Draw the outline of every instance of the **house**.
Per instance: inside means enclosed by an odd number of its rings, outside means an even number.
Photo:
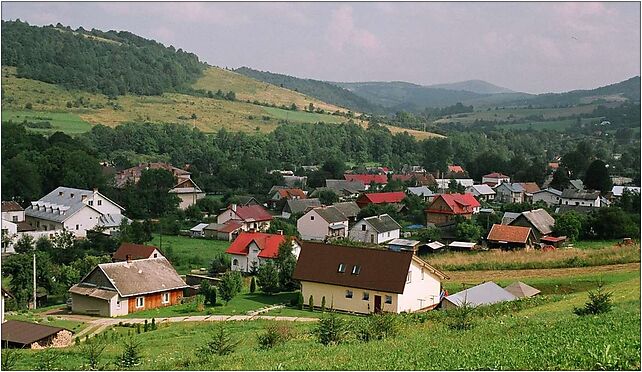
[[[25,210],[15,201],[2,201],[1,207],[2,209],[2,223],[1,227],[2,233],[2,253],[14,253],[13,244],[19,239],[21,235],[26,234],[30,235],[36,239],[43,234],[35,232],[35,228],[25,221]]]
[[[271,208],[274,208],[278,205],[284,205],[286,200],[295,200],[306,199],[307,196],[303,190],[296,188],[281,188],[273,191],[269,196],[267,203]]]
[[[472,194],[477,200],[490,201],[494,200],[496,193],[489,185],[485,184],[481,184],[477,185],[473,185],[467,188],[466,187],[466,192]]]
[[[236,220],[229,220],[222,224],[212,223],[203,228],[203,234],[205,238],[212,239],[231,241],[235,239],[243,231],[243,222]]]
[[[431,186],[436,185],[436,181],[433,175],[429,173],[410,173],[408,174],[393,174],[390,178],[394,181],[399,181],[405,183],[409,183],[415,186]]]
[[[231,256],[231,270],[247,273],[253,272],[267,260],[273,260],[278,254],[279,246],[289,238],[281,234],[272,234],[252,232],[242,232],[232,243],[225,252]],[[300,251],[300,245],[296,239],[292,239],[292,253],[298,258]]]
[[[73,313],[111,317],[125,315],[134,312],[178,304],[183,296],[183,290],[188,287],[165,257],[100,264],[81,280],[79,284],[73,286],[68,290],[71,295]]]
[[[486,282],[446,297],[445,297],[442,303],[442,307],[446,309],[463,306],[461,305],[466,304],[471,307],[474,307],[493,304],[501,302],[517,300],[516,296],[502,288],[494,282]]]
[[[356,201],[357,205],[361,208],[363,208],[370,204],[394,204],[401,203],[406,196],[404,192],[401,191],[397,192],[393,192],[371,193],[365,193],[360,196]]]
[[[297,229],[300,234],[302,239],[307,240],[325,240],[329,238],[346,238],[348,235],[348,230],[349,226],[348,217],[343,214],[339,209],[333,206],[312,208],[297,220]]]
[[[403,250],[397,251],[357,247],[351,247],[312,242],[303,242],[293,278],[301,282],[301,293],[306,300],[311,297],[317,306],[325,299],[326,306],[339,311],[367,314],[374,312],[389,312],[393,313],[412,312],[431,309],[440,302],[441,280],[446,279],[446,275],[409,251]]]
[[[37,201],[32,201],[30,206],[25,211],[26,221],[38,231],[46,231],[67,229],[77,237],[86,237],[87,231],[99,228],[106,234],[112,234],[118,230],[122,221],[129,219],[122,214],[123,208],[100,193],[97,189],[87,190],[64,187],[58,187]]]
[[[197,201],[205,197],[206,194],[200,188],[191,178],[190,178],[180,181],[168,191],[168,192],[177,196],[180,200],[178,207],[179,209],[184,210],[193,205],[196,205]]]
[[[441,224],[453,221],[457,215],[468,219],[472,217],[472,214],[477,213],[481,207],[479,203],[472,194],[468,193],[463,194],[438,194],[433,201],[425,211],[426,215],[427,223]]]
[[[307,209],[321,206],[320,200],[317,198],[311,198],[309,199],[295,199],[287,200],[283,208],[281,213],[282,217],[287,218],[293,215],[303,214]]]
[[[496,195],[495,200],[501,203],[520,203],[524,202],[524,190],[521,184],[519,183],[502,182],[497,186],[495,188]]]
[[[562,192],[560,205],[569,206],[596,207],[601,207],[600,191],[578,191],[573,188],[567,188]]]
[[[555,224],[555,219],[545,210],[542,208],[523,212],[509,224],[513,226],[519,226],[531,228],[535,237],[535,241],[539,241],[544,236],[551,234],[553,232],[553,228]]]
[[[129,243],[122,243],[113,255],[112,260],[113,262],[128,261],[144,259],[164,257],[157,247],[139,244]]]
[[[331,205],[338,209],[348,220],[349,224],[352,224],[356,222],[358,214],[359,214],[360,210],[359,206],[354,202],[338,202]]]
[[[242,206],[257,205],[262,205],[256,199],[256,198],[250,195],[242,195],[238,196],[234,196],[233,199],[235,204]]]
[[[424,202],[432,202],[432,201],[436,195],[435,193],[426,186],[420,186],[416,187],[408,187],[405,192],[409,195],[414,195],[418,196],[422,198]]]
[[[521,215],[521,213],[517,212],[504,212],[501,222],[502,225],[508,225]]]
[[[413,252],[417,255],[420,244],[421,246],[421,241],[415,240],[397,238],[387,242],[388,249],[394,251],[399,251],[404,250]]]
[[[488,247],[495,248],[509,249],[520,248],[532,248],[536,240],[532,229],[527,227],[509,225],[493,224],[487,238]]]
[[[217,217],[217,224],[223,224],[231,220],[241,221],[243,231],[266,231],[270,228],[270,223],[273,218],[271,214],[266,209],[259,205],[238,206],[237,204],[231,204],[221,213]]]
[[[142,163],[134,167],[122,170],[115,175],[115,186],[118,188],[123,188],[128,184],[137,184],[145,170],[156,169],[162,169],[171,173],[178,182],[168,192],[176,195],[180,198],[179,208],[184,210],[190,206],[196,204],[197,200],[205,197],[205,193],[191,180],[191,173],[183,169],[178,168],[166,163],[156,162]]]
[[[510,177],[498,172],[492,172],[494,173],[487,174],[483,176],[482,177],[482,183],[487,184],[493,187],[494,187],[504,182],[510,183]]]
[[[474,184],[474,180],[470,178],[466,178],[459,174],[455,174],[451,177],[436,178],[435,181],[439,190],[448,190],[450,183],[454,180],[460,186],[466,188],[470,187]]]
[[[536,183],[532,182],[522,182],[524,183],[519,183],[524,191],[523,198],[524,202],[532,202],[534,193],[541,191],[539,187]]]
[[[401,226],[391,217],[387,214],[377,216],[373,216],[364,218],[355,224],[349,231],[348,236],[351,240],[360,241],[366,243],[379,244],[387,242],[391,240],[399,238]]]
[[[561,204],[561,199],[562,191],[560,191],[550,187],[547,188],[534,193],[533,194],[532,199],[532,203],[536,203],[540,201],[546,203],[549,207]]]
[[[66,347],[72,345],[73,341],[73,333],[65,328],[57,327],[22,321],[14,320],[9,320],[2,323],[1,340],[3,347],[27,349],[40,349],[48,347]]]
[[[351,180],[353,181],[344,180],[326,179],[325,183],[326,187],[333,190],[338,193],[342,193],[353,194],[356,196],[360,193],[367,190],[368,187],[362,181],[358,180]]]
[[[200,223],[190,229],[190,236],[193,237],[204,237],[204,233],[203,229],[209,225],[210,224],[204,223]]]
[[[625,192],[634,193],[639,195],[641,192],[641,188],[639,187],[625,186],[613,186],[611,192],[612,199],[613,198],[618,198],[622,196]],[[5,219],[4,216],[4,211],[3,214],[3,219]],[[3,207],[4,209],[4,204]]]
[[[464,168],[459,165],[448,165],[448,172],[451,173],[465,173]]]
[[[508,286],[503,289],[512,294],[518,298],[528,298],[532,297],[541,293],[541,291],[522,282],[518,281],[512,283]]]
[[[576,179],[574,180],[570,180],[569,183],[569,188],[573,189],[576,191],[583,191],[584,189],[584,185],[582,180],[580,179]]]
[[[386,185],[388,182],[388,177],[384,174],[351,174],[347,173],[343,175],[346,181],[358,181],[365,185],[365,190],[369,190],[372,184],[379,185]]]

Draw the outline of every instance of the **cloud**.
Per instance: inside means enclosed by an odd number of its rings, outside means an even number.
[[[338,51],[343,51],[355,47],[362,51],[375,52],[381,48],[381,42],[373,33],[363,28],[356,26],[354,20],[352,7],[344,5],[333,11],[326,33],[326,42],[334,49]]]

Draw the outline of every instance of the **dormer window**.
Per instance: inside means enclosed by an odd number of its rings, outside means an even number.
[[[70,196],[70,198],[74,198],[74,193],[71,193]]]
[[[338,272],[341,273],[345,273],[346,267],[347,266],[343,263],[340,263],[338,267]]]
[[[358,275],[360,272],[360,266],[358,265],[354,265],[352,270],[352,274],[354,275]]]

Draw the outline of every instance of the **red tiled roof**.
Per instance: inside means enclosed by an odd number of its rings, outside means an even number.
[[[434,177],[430,174],[414,173],[408,174],[396,174],[392,175],[392,180],[397,180],[403,182],[407,182],[415,179],[417,183],[424,185],[435,183]]]
[[[399,191],[401,192],[393,192],[373,193],[363,194],[358,198],[362,201],[368,201],[375,204],[388,203],[398,203],[402,201],[406,196],[405,192]]]
[[[158,247],[131,243],[122,243],[118,249],[113,255],[113,259],[123,261],[127,259],[127,256],[131,256],[132,260],[149,258],[153,251],[159,248]]]
[[[428,212],[435,213],[458,214],[468,214],[473,212],[473,209],[481,206],[475,197],[470,193],[459,194],[455,193],[456,194],[439,194],[434,200],[427,210]],[[450,211],[437,210],[431,209],[433,205],[439,201],[439,199],[443,199],[448,206],[450,207]]]
[[[545,236],[540,238],[541,241],[548,242],[556,243],[559,242],[564,241],[566,240],[566,236],[557,237],[549,236]]]
[[[526,243],[528,238],[531,233],[531,229],[527,227],[507,225],[494,224],[491,229],[488,235],[487,239],[490,241],[498,241],[512,243]]]
[[[230,233],[233,232],[242,227],[242,223],[236,220],[227,220],[223,225],[218,231],[226,233]]]
[[[549,164],[548,162],[548,167],[552,169],[558,169],[559,165],[559,163],[557,162],[550,162]]]
[[[448,166],[448,170],[449,172],[458,173],[464,173],[464,169],[461,166],[457,165],[450,165]]]
[[[1,206],[1,211],[4,212],[24,211],[24,210],[17,202],[13,201],[2,201]]]
[[[495,172],[488,174],[483,176],[483,177],[490,178],[509,178],[509,177],[503,174],[496,172]]]
[[[536,183],[532,182],[529,182],[525,183],[520,183],[520,184],[525,191],[525,192],[530,193],[534,193],[540,191],[540,189],[538,185]]]
[[[250,205],[246,206],[236,206],[236,215],[244,221],[267,221],[272,220],[272,215],[264,208],[260,205]],[[228,207],[229,210],[232,207]]]
[[[281,198],[294,198],[305,199],[306,197],[305,193],[301,189],[295,188],[291,188],[289,189],[278,189],[277,191],[279,194]]]
[[[278,234],[272,234],[253,232],[242,232],[233,242],[225,252],[229,254],[246,255],[249,253],[249,245],[254,241],[260,250],[258,257],[263,258],[273,258],[277,256],[279,245],[286,240],[286,236]]]
[[[344,178],[348,181],[359,181],[367,185],[373,182],[379,184],[387,184],[388,180],[386,175],[382,175],[360,174],[344,174]]]

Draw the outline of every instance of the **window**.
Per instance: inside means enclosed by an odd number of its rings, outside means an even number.
[[[360,272],[360,266],[358,265],[354,265],[352,270],[352,274],[354,275],[358,275]]]
[[[157,258],[158,256],[158,254],[156,253],[154,253],[153,258]]]
[[[316,216],[312,215],[310,217],[311,222],[312,221],[314,221],[314,217]]]
[[[238,259],[234,259],[232,263],[235,267],[236,266],[238,265]]]
[[[162,293],[162,303],[165,304],[169,303],[170,301],[170,293],[168,292],[164,292],[166,293]]]
[[[121,303],[118,299],[116,302],[116,309],[120,309],[121,307]]]
[[[422,267],[421,274],[421,280],[424,280],[424,274],[425,276],[424,271],[424,270]]]
[[[369,301],[369,292],[363,292],[362,300],[363,299],[365,301]]]
[[[12,216],[12,221],[14,222],[18,222],[18,216]]]
[[[390,232],[388,232],[387,235],[387,237],[390,237]]]
[[[143,308],[144,306],[144,297],[140,296],[142,297],[136,297],[136,308]]]
[[[361,230],[364,231],[366,231],[366,225],[364,224],[361,225]]]
[[[338,272],[340,273],[344,273],[346,268],[346,265],[344,263],[340,263],[338,267]]]
[[[411,283],[411,278],[412,274],[411,276],[412,272],[410,271],[409,271],[407,276],[407,280],[406,283]]]
[[[88,201],[88,205],[91,206],[93,206],[93,200],[89,200],[91,201]]]
[[[388,304],[392,304],[392,296],[386,295],[385,298],[385,303]]]
[[[98,206],[101,206],[102,204],[102,200],[98,200],[97,203]]]
[[[75,226],[76,231],[77,230],[79,230],[79,226],[77,223]]]
[[[346,292],[345,297],[348,298],[352,298],[353,296],[353,291],[351,290],[346,290]]]

